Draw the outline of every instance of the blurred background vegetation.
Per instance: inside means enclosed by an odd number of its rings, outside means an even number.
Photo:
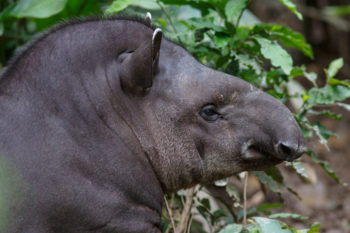
[[[200,61],[213,68],[242,78],[269,93],[289,106],[308,140],[309,154],[295,162],[269,169],[264,172],[254,172],[242,174],[204,186],[197,186],[189,190],[182,190],[166,197],[162,226],[164,232],[286,232],[324,232],[339,233],[350,232],[350,193],[345,183],[350,181],[350,176],[347,171],[350,166],[349,126],[350,122],[348,99],[350,95],[349,82],[345,79],[350,77],[350,6],[348,0],[202,0],[17,0],[1,0],[0,5],[0,72],[7,64],[17,49],[51,26],[74,17],[120,13],[145,17],[146,12],[151,12],[153,17],[152,23],[161,28],[167,37],[183,45]],[[241,224],[246,214],[249,220],[247,229]],[[244,186],[247,188],[247,200],[243,201]],[[0,191],[0,207],[5,206],[2,200]],[[245,176],[248,186],[244,185]]]

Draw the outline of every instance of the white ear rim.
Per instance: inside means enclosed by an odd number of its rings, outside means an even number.
[[[156,37],[159,33],[162,33],[162,30],[160,28],[156,28],[153,33],[152,40],[152,44],[154,44],[154,41]]]
[[[152,20],[152,16],[150,12],[147,12],[146,15],[146,21],[150,23],[151,25]]]

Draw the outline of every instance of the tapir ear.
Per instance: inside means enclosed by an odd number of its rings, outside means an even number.
[[[158,67],[159,55],[160,48],[162,37],[162,33],[161,29],[157,28],[153,33],[152,39],[147,40],[142,43],[136,50],[128,55],[121,64],[120,75],[121,84],[124,91],[137,95],[141,96],[146,94],[151,87],[153,82],[154,75],[155,75]]]
[[[151,26],[152,17],[150,12],[147,12],[146,16],[145,21],[149,27],[150,26]]]

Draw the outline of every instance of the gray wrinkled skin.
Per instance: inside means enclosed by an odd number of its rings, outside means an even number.
[[[1,75],[0,84],[0,157],[14,168],[15,175],[21,181],[8,202],[11,211],[8,215],[10,226],[5,233],[155,233],[159,233],[163,194],[200,183],[204,183],[232,175],[240,171],[264,169],[285,160],[291,160],[301,156],[304,147],[302,134],[288,109],[278,101],[238,78],[212,70],[196,61],[186,50],[156,33],[152,44],[153,30],[147,24],[122,18],[78,21],[59,26],[42,36],[21,52]],[[214,121],[209,121],[202,117],[202,107],[212,104],[220,117]]]

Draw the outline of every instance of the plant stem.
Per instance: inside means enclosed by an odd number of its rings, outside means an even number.
[[[172,212],[171,208],[170,208],[167,200],[165,196],[164,197],[164,198],[166,206],[168,212],[172,227],[174,229],[174,233],[177,233],[174,221]]]
[[[186,231],[187,224],[190,217],[190,212],[192,205],[192,201],[194,194],[195,187],[193,187],[187,190],[186,200],[183,211],[182,212],[179,224],[178,225],[175,232],[178,233],[185,233]]]
[[[248,172],[245,172],[244,183],[243,200],[243,227],[244,231],[246,229],[247,221],[246,214],[247,216],[247,193],[248,177]]]

